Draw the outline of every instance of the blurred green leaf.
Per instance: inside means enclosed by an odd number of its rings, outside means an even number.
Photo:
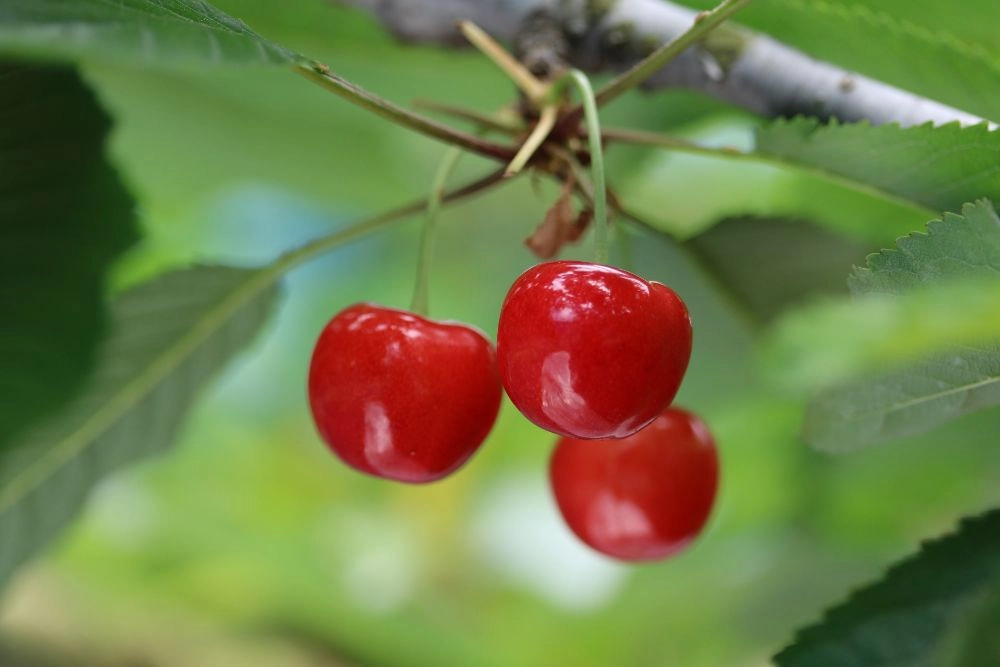
[[[992,93],[1000,86],[1000,58],[964,40],[964,35],[944,33],[939,27],[926,27],[899,20],[880,7],[876,10],[865,6],[840,3],[791,1],[784,4],[789,13],[802,14],[802,27],[819,40],[828,41],[836,34],[837,46],[829,51],[839,64],[853,71],[859,71],[880,81],[890,82],[899,87],[989,119],[1000,119],[1000,97]],[[794,39],[811,51],[813,42],[804,42],[802,34],[796,34]],[[872,45],[877,45],[878,55],[872,58]],[[828,36],[819,38],[821,32]]]
[[[711,227],[722,219],[752,216],[764,218],[804,219],[876,247],[892,243],[897,238],[926,223],[929,214],[926,209],[857,182],[838,177],[809,165],[757,155],[735,159],[732,152],[709,156],[670,151],[652,153],[640,162],[635,174],[615,185],[620,200],[651,224],[681,238],[688,238]],[[683,138],[705,146],[734,146],[749,151],[759,122],[717,117],[683,134]],[[621,148],[612,144],[610,155]]]
[[[759,153],[841,177],[926,207],[934,211],[958,210],[965,203],[986,196],[1000,202],[1000,131],[991,131],[984,125],[962,127],[955,123],[935,127],[929,124],[907,128],[890,125],[872,127],[866,123],[822,125],[817,119],[799,117],[791,120],[780,119],[758,129],[756,149]]]
[[[219,267],[197,267],[171,273],[122,294],[112,306],[112,332],[102,350],[94,377],[79,399],[62,415],[27,434],[13,449],[0,456],[0,586],[6,581],[15,568],[52,540],[78,511],[93,486],[107,474],[132,461],[157,453],[169,445],[201,386],[254,337],[268,315],[277,294],[269,273]]]
[[[943,34],[962,36],[980,48],[1000,57],[1000,45],[995,38],[994,26],[1000,21],[1000,6],[992,0],[965,0],[960,3],[942,3],[937,0],[879,0],[877,5],[879,10],[900,22],[927,29]],[[788,12],[798,5],[807,13],[813,6],[822,4],[834,7],[850,7],[860,5],[856,0],[827,0],[820,2],[813,0],[781,0],[763,4],[775,6],[779,15],[784,18],[786,27],[790,19]]]
[[[999,317],[996,273],[1000,263],[1000,219],[988,200],[964,206],[962,215],[950,214],[928,225],[928,232],[902,238],[897,249],[870,256],[867,268],[856,271],[850,282],[856,295],[870,295],[852,304],[841,304],[794,315],[779,326],[772,358],[780,373],[791,373],[795,384],[812,387],[841,381],[818,395],[807,408],[803,437],[818,449],[844,450],[930,429],[953,418],[1000,403],[1000,347],[996,335]],[[868,363],[892,361],[919,355],[929,359],[880,375],[843,382],[849,374],[868,371]],[[974,281],[966,284],[940,284],[949,281]],[[914,289],[938,282],[934,289]]]
[[[1000,344],[966,348],[954,354],[943,355],[915,366],[889,372],[874,378],[836,387],[818,394],[807,407],[803,428],[803,439],[818,449],[842,452],[904,436],[921,433],[966,414],[1000,404]]]
[[[893,665],[918,667],[952,663],[939,662],[940,653],[953,627],[966,621],[969,609],[982,596],[996,593],[997,576],[1000,571],[1000,509],[964,522],[956,532],[924,545],[918,554],[892,567],[881,580],[854,593],[848,601],[829,610],[821,622],[800,631],[791,645],[774,657],[778,667],[886,667]]]
[[[104,283],[109,266],[138,236],[131,197],[104,156],[104,143],[112,123],[77,74],[71,69],[30,67],[0,63],[0,115],[4,119],[0,126],[0,323],[0,451],[8,444],[17,432],[69,401],[93,366],[96,348],[105,324]]]
[[[991,586],[981,601],[969,615],[969,621],[957,629],[955,647],[950,653],[950,663],[956,667],[988,667],[1000,664],[1000,633],[996,632],[1000,624],[1000,580],[996,580]]]
[[[823,302],[798,310],[781,320],[765,347],[765,357],[775,376],[789,389],[813,391],[907,363],[918,362],[943,351],[980,346],[986,341],[1000,341],[1000,281],[971,281],[927,287],[901,297],[873,294],[850,299]]]
[[[881,0],[877,3],[859,3],[854,0],[772,0],[771,2],[753,3],[739,15],[738,21],[769,33],[778,39],[815,57],[835,63],[847,69],[994,120],[1000,119],[1000,98],[991,93],[1000,83],[1000,43],[996,40],[993,28],[1000,20],[999,4],[991,0],[972,0],[960,3],[942,3],[935,0]],[[711,0],[689,0],[683,4],[709,8],[718,3]]]
[[[1000,21],[1000,6],[992,0],[966,0],[961,3],[942,3],[938,0],[878,0],[878,9],[898,22],[933,30],[943,34],[961,35],[981,49],[1000,57],[1000,43],[996,42],[994,26]],[[841,8],[843,12],[862,5],[856,0],[772,0],[765,3],[753,3],[739,14],[739,22],[772,32],[793,43],[809,46],[808,37],[798,38],[800,31],[807,30],[809,24],[823,24],[815,18],[814,12]],[[846,48],[840,49],[837,44],[840,33],[818,31],[815,35],[820,38],[816,48],[837,49],[844,56],[851,56]],[[709,8],[719,4],[713,0],[684,0],[683,4],[699,8]],[[862,54],[872,60],[878,53],[879,43],[870,43]]]
[[[707,231],[686,241],[686,245],[724,288],[757,321],[768,321],[790,305],[816,294],[833,294],[845,291],[844,274],[865,256],[864,246],[805,220],[755,217],[727,218]]]
[[[291,61],[295,56],[292,52],[261,37],[243,23],[200,0],[119,0],[115,2],[94,2],[86,0],[8,0],[0,6],[0,52],[15,56],[76,61],[122,62],[145,67],[157,67],[280,64]]]
[[[880,81],[890,82],[899,87],[989,119],[1000,119],[1000,99],[992,93],[1000,86],[1000,59],[965,41],[962,34],[943,33],[938,27],[924,27],[901,21],[881,8],[874,10],[866,6],[821,2],[790,2],[788,8],[790,12],[803,14],[803,24],[810,33],[825,31],[827,35],[837,35],[836,59],[839,64],[853,71],[860,71]],[[878,57],[871,57],[871,45],[877,45]]]

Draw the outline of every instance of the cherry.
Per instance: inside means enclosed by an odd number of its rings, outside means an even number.
[[[495,423],[502,394],[493,346],[480,330],[458,323],[433,321],[405,311],[364,303],[350,306],[331,319],[318,338],[311,361],[308,384],[310,404],[316,427],[332,451],[348,465],[368,474],[404,482],[419,483],[435,481],[455,471],[477,450]]]
[[[571,530],[584,542],[598,551],[618,559],[636,561],[663,559],[680,551],[701,531],[710,513],[717,489],[718,463],[715,444],[706,426],[695,416],[681,409],[669,408],[646,428],[625,439],[589,440],[560,438],[550,463],[550,480],[558,507]]]
[[[679,387],[691,355],[692,336],[690,319],[684,303],[670,288],[616,268],[587,262],[559,261],[540,264],[524,272],[512,285],[501,308],[498,330],[498,360],[504,387],[515,406],[534,424],[560,435],[581,438],[626,437],[650,423],[671,403]]]

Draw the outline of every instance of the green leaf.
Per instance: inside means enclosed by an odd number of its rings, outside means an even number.
[[[836,323],[824,312],[810,327],[817,332],[821,327],[829,332],[813,350],[838,345],[845,355],[831,365],[829,352],[818,352],[828,360],[817,364],[830,372],[827,381],[844,379],[841,370],[831,368],[883,355],[890,357],[921,355],[926,359],[877,376],[838,384],[820,393],[807,407],[803,436],[809,443],[821,449],[841,451],[923,431],[970,412],[1000,404],[1000,339],[994,335],[998,325],[997,277],[1000,272],[1000,217],[986,200],[964,206],[962,216],[951,214],[929,224],[927,234],[914,234],[899,241],[898,248],[869,257],[868,268],[856,271],[850,282],[855,295],[866,295],[857,314],[845,307],[835,313]],[[787,338],[806,335],[801,324],[792,322]],[[974,283],[946,285],[950,281],[989,281],[988,286],[976,291]],[[847,348],[859,343],[859,336],[868,338],[856,357]],[[786,362],[808,364],[805,349]],[[915,288],[936,282],[940,287],[922,293]],[[899,295],[905,295],[899,303],[884,302]],[[942,344],[965,343],[943,349]],[[838,333],[844,337],[839,343],[833,340]],[[809,383],[824,381],[813,377]]]
[[[845,68],[992,120],[1000,119],[1000,98],[992,92],[1000,87],[1000,58],[964,40],[964,31],[953,34],[942,32],[940,26],[922,27],[900,20],[879,7],[878,11],[861,5],[797,0],[785,0],[781,3],[789,13],[802,15],[803,32],[810,32],[815,41],[805,42],[809,37],[797,32],[792,39],[809,53],[825,59],[832,59]],[[825,41],[827,48],[816,48]]]
[[[820,450],[842,452],[900,437],[922,433],[963,415],[1000,404],[1000,345],[992,344],[972,347],[909,367],[855,383],[838,386],[820,393],[808,404],[803,427],[803,439]]]
[[[1000,120],[1000,98],[991,93],[1000,86],[1000,45],[992,28],[1000,19],[998,4],[992,0],[972,0],[960,3],[942,3],[937,0],[881,0],[877,3],[862,4],[854,0],[774,0],[764,3],[753,3],[739,15],[739,21],[764,31],[814,57],[834,63],[846,69],[993,120]],[[699,0],[692,4],[706,8],[718,3]]]
[[[112,123],[73,69],[28,67],[0,63],[0,165],[0,323],[0,452],[18,432],[69,401],[92,367],[96,348],[105,325],[104,282],[109,266],[138,238],[133,201],[104,155],[104,143]]]
[[[1000,664],[1000,635],[996,631],[1000,624],[1000,581],[994,581],[988,592],[982,596],[982,600],[969,615],[969,621],[957,630],[950,658],[947,663],[956,667],[987,667]]]
[[[1000,276],[1000,217],[990,202],[983,200],[962,206],[962,215],[946,213],[941,220],[930,221],[927,226],[927,233],[915,233],[897,240],[897,250],[889,249],[867,257],[867,268],[857,268],[847,280],[853,294],[873,293],[895,295],[905,294],[923,284],[944,278],[995,279]]]
[[[952,632],[963,625],[984,596],[996,595],[1000,572],[1000,509],[981,516],[964,521],[956,532],[924,545],[916,555],[892,567],[881,580],[858,591],[846,602],[828,611],[822,622],[800,631],[792,644],[777,655],[774,662],[780,667],[928,667],[955,663],[941,660],[948,651]]]
[[[890,125],[871,127],[867,123],[822,125],[815,119],[798,117],[790,120],[780,119],[758,129],[756,151],[794,165],[802,166],[872,187],[891,196],[919,204],[933,211],[959,210],[964,203],[985,197],[1000,201],[1000,131],[991,131],[984,125],[961,127],[956,123],[936,127],[929,124],[907,128]]]
[[[938,0],[878,0],[877,7],[880,12],[902,23],[948,35],[961,36],[973,46],[1000,58],[1000,46],[995,37],[995,25],[1000,23],[1000,5],[993,0],[965,0],[960,3],[943,3]],[[836,44],[843,36],[842,31],[816,31],[810,35],[810,27],[824,24],[815,14],[823,12],[846,11],[864,6],[857,0],[773,0],[765,3],[752,3],[739,14],[739,22],[777,35],[785,41],[806,49],[817,42],[816,48],[835,50],[839,56],[850,56],[847,49]],[[698,8],[711,8],[718,4],[716,0],[686,0],[683,4]],[[877,56],[880,46],[877,42],[868,44],[861,54],[866,57]],[[806,38],[798,38],[800,32],[806,32]],[[814,37],[816,42],[808,41]]]
[[[866,185],[830,174],[809,165],[796,164],[759,154],[727,152],[711,156],[671,151],[652,153],[639,162],[639,170],[618,186],[620,199],[645,220],[677,237],[688,238],[712,226],[722,219],[749,216],[808,220],[832,231],[859,239],[873,247],[882,247],[925,223],[929,216],[927,210],[910,202],[891,197]],[[685,138],[699,145],[743,145],[759,123],[719,121],[687,134]],[[613,144],[609,154],[614,154],[619,145]]]
[[[881,294],[867,294],[854,299],[830,300],[797,310],[781,320],[765,346],[765,356],[774,376],[787,388],[796,391],[814,391],[909,363],[920,362],[945,351],[980,346],[986,341],[1000,341],[1000,281],[974,280],[928,286],[900,297]]]
[[[856,263],[862,261],[866,252],[863,245],[807,221],[777,218],[740,217],[726,219],[685,243],[728,293],[757,321],[768,321],[788,307],[812,296],[845,292],[843,276]]]
[[[296,57],[292,52],[261,37],[241,22],[200,0],[118,0],[114,2],[96,2],[85,0],[6,0],[0,7],[0,52],[13,56],[76,61],[100,61],[122,63],[142,67],[194,67],[225,65],[280,64],[289,62]]]
[[[43,657],[33,654],[28,650],[7,638],[0,638],[0,664],[12,667],[57,667],[58,663],[50,656]],[[75,659],[80,656],[74,656]]]
[[[245,345],[251,341],[267,317],[277,293],[269,272],[216,267],[198,267],[171,273],[122,294],[113,305],[112,332],[101,353],[96,372],[84,394],[64,414],[27,434],[20,444],[0,457],[0,585],[23,562],[44,547],[75,516],[91,488],[105,475],[133,461],[157,453],[169,445],[201,386]]]

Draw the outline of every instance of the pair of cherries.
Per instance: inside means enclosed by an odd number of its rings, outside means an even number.
[[[333,452],[351,467],[374,476],[410,483],[432,482],[453,473],[478,449],[495,422],[504,390],[527,419],[561,437],[551,458],[550,477],[557,504],[571,529],[588,545],[615,558],[650,561],[678,551],[701,530],[711,509],[717,482],[717,459],[711,434],[697,417],[669,406],[681,383],[691,354],[691,325],[684,303],[670,288],[616,268],[593,263],[556,261],[537,265],[518,277],[500,309],[497,350],[480,330],[460,323],[433,321],[411,313],[371,304],[356,304],[338,313],[323,330],[314,349],[309,376],[309,399],[318,430]]]

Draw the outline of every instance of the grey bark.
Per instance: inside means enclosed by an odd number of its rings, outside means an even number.
[[[928,122],[939,124],[956,121],[968,125],[984,122],[982,118],[810,57],[767,36],[725,25],[723,39],[709,40],[705,45],[691,49],[646,82],[646,88],[683,87],[700,91],[734,105],[768,117],[802,114],[837,118],[845,122],[867,120],[874,124],[896,122],[905,127]],[[627,68],[651,49],[652,45],[668,41],[685,31],[693,22],[697,12],[662,0],[407,0],[341,0],[374,13],[388,29],[404,41],[462,45],[455,23],[460,18],[475,22],[496,37],[509,42],[515,40],[527,19],[537,12],[548,12],[561,24],[570,44],[569,60],[571,65],[590,71]]]

